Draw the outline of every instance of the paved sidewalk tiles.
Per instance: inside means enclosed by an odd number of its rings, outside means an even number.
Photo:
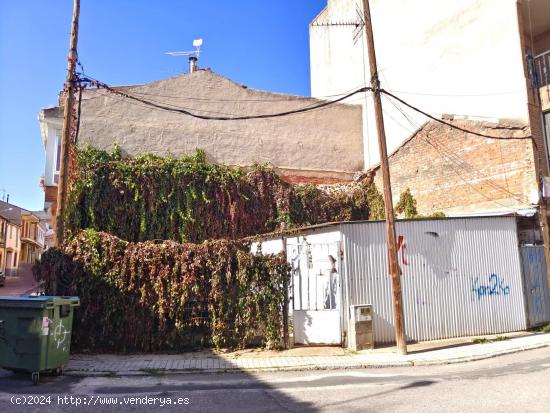
[[[228,356],[224,354],[199,354],[193,353],[175,354],[119,355],[73,355],[66,369],[67,374],[83,376],[103,374],[108,375],[139,375],[195,372],[254,371],[275,371],[367,368],[372,367],[398,367],[458,363],[483,359],[526,350],[550,346],[550,334],[537,333],[484,344],[472,344],[440,349],[416,351],[402,357],[394,351],[365,351],[352,354],[343,352],[339,354],[310,356],[312,355],[278,356],[273,351],[267,356],[250,355]]]

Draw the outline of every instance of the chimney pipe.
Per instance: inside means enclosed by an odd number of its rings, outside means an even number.
[[[190,56],[189,59],[189,73],[192,73],[198,70],[197,62],[198,58],[194,56]]]

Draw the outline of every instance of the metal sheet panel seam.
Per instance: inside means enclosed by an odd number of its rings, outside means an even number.
[[[397,234],[401,241],[399,252],[399,261],[403,272],[402,283],[406,330],[408,339],[418,341],[469,335],[496,333],[525,329],[527,325],[515,217],[488,217],[475,219],[431,220],[397,222]],[[372,304],[374,308],[374,323],[375,339],[377,343],[392,343],[394,339],[390,281],[387,267],[384,222],[362,223],[347,223],[341,225],[345,262],[345,278],[349,284],[345,303],[346,310],[352,304]]]

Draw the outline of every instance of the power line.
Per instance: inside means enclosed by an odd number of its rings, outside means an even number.
[[[109,107],[121,101],[125,101],[129,104],[137,107],[166,112],[166,108],[157,107],[153,107],[142,102],[137,102],[133,100],[128,100],[125,96],[121,96],[117,94],[108,94],[108,93],[101,96],[114,99],[114,101]],[[148,101],[155,103],[167,105],[173,109],[183,110],[197,112],[217,114],[228,116],[234,116],[233,114],[229,114],[225,112],[196,108],[185,107],[150,99]],[[307,112],[314,112],[330,109],[330,106],[318,107],[311,107],[317,104],[316,103],[311,105],[306,106],[301,109],[307,109]],[[356,102],[363,99],[362,97],[349,99],[346,103],[350,104],[351,103]]]
[[[513,193],[506,188],[500,185],[477,169],[470,164],[441,142],[434,138],[427,143],[438,145],[437,146],[445,153],[447,157],[454,161],[456,165],[460,167],[467,172],[472,173],[477,180],[485,180],[487,184],[493,188],[498,190],[505,194],[510,196],[520,202],[530,205],[527,198],[523,199],[519,198],[515,193]],[[431,138],[430,134],[423,129],[419,127],[419,134],[424,134],[427,139]],[[414,122],[410,119],[406,113],[399,108],[396,107],[406,118],[414,127]]]
[[[434,144],[428,139],[420,134],[419,130],[419,136],[423,143],[435,149],[441,158],[449,162],[449,167],[459,178],[462,181],[476,192],[480,194],[484,198],[488,200],[501,207],[508,208],[508,207],[498,202],[487,197],[483,192],[479,190],[464,177],[458,170],[453,167],[453,160],[446,155]],[[393,117],[389,112],[385,111],[383,112],[388,116],[397,124],[410,133],[414,133],[414,131],[411,131],[400,122]],[[401,112],[405,117],[414,129],[414,126],[411,122],[405,115],[403,112]],[[451,209],[451,207],[444,208],[439,207],[436,209],[447,210]],[[455,164],[454,166],[459,167]]]
[[[213,103],[237,103],[256,102],[263,103],[284,102],[288,102],[288,98],[267,99],[269,98],[261,99],[222,99],[194,97],[188,96],[151,93],[138,91],[132,89],[130,94],[136,95],[166,98],[187,101],[185,100]],[[319,99],[323,99],[343,96],[349,93],[365,86],[365,84],[357,86],[344,92],[335,94],[315,96],[312,98]],[[257,90],[261,93],[264,91]],[[307,97],[304,99],[312,99]],[[270,93],[269,91],[264,93]]]
[[[163,108],[153,107],[140,102],[136,102],[132,100],[127,100],[125,97],[113,94],[106,94],[102,96],[109,98],[113,98],[114,102],[108,106],[111,107],[118,102],[125,101],[129,104],[141,108],[148,108],[152,110],[162,111],[164,112],[167,110]],[[222,112],[210,110],[195,108],[187,108],[170,104],[173,108],[208,113],[220,114],[229,116],[233,116],[233,115]],[[330,109],[330,106],[321,107],[321,108],[309,108],[312,105],[304,107],[310,109],[306,112],[317,112]],[[356,102],[363,99],[362,97],[350,99],[347,103]],[[156,103],[158,101],[152,101]]]
[[[519,202],[525,203],[525,201],[520,199],[513,193],[498,184],[485,175],[486,176],[479,176],[480,172],[453,151],[440,142],[435,139],[432,141],[427,141],[431,146],[434,142],[443,151],[450,160],[454,160],[455,164],[468,172],[475,174],[477,179],[485,179],[487,183],[495,189],[499,190],[506,194],[511,196]],[[414,128],[416,126],[422,139],[422,135],[423,133],[428,140],[431,136],[422,128],[418,125],[400,108],[394,102],[390,101],[390,102],[407,120]]]
[[[77,120],[74,135],[74,144],[76,145],[78,142],[78,137],[80,128],[81,118],[82,96],[82,95],[84,88],[82,85],[78,85],[78,96],[77,115]],[[78,62],[77,60],[77,64],[79,64]]]
[[[168,105],[173,109],[180,109],[190,111],[196,111],[200,112],[217,114],[232,117],[236,116],[234,114],[195,107],[181,106],[177,104],[172,102],[162,101],[157,99],[153,99],[149,98],[148,101],[156,104],[163,105]],[[315,102],[300,108],[303,109],[319,110],[323,108],[317,107],[319,102]],[[357,98],[351,99],[346,103],[356,102],[355,101],[363,98],[361,97]],[[248,102],[245,100],[235,100],[234,103],[241,102]],[[334,96],[342,96],[351,92],[349,91],[342,94]],[[278,100],[288,102],[288,98],[287,100]],[[267,103],[270,101],[261,101]],[[130,95],[134,95],[133,91]]]
[[[116,89],[100,81],[91,78],[87,76],[83,76],[80,80],[84,83],[87,83],[100,89],[104,89],[113,94],[142,103],[149,106],[168,111],[178,113],[205,120],[217,120],[221,121],[240,120],[262,119],[280,117],[306,112],[328,106],[344,100],[356,94],[372,90],[370,87],[363,87],[334,100],[321,102],[302,108],[276,113],[255,115],[235,116],[208,116],[195,113],[187,109],[180,108],[176,108],[153,102]]]
[[[392,90],[391,93],[398,93],[406,95],[428,96],[433,97],[445,97],[460,98],[465,97],[463,98],[474,97],[489,97],[505,95],[516,94],[520,93],[523,91],[517,90],[518,91],[497,92],[490,93],[468,94],[459,94],[445,93],[441,94],[431,93],[427,93],[407,91],[402,91]]]
[[[408,103],[402,99],[387,91],[381,88],[381,92],[391,97],[404,105],[428,118],[445,125],[457,130],[470,134],[489,139],[498,140],[530,140],[533,146],[536,158],[539,165],[542,164],[541,155],[536,141],[532,135],[528,136],[520,137],[502,137],[484,134],[466,129],[458,126],[451,123],[438,118]]]
[[[536,148],[536,143],[532,137],[533,136],[517,137],[502,137],[484,134],[466,129],[453,124],[442,119],[440,119],[408,103],[402,99],[387,91],[388,90],[381,89],[381,92],[391,97],[402,104],[419,113],[425,116],[430,119],[460,131],[470,134],[489,139],[502,140],[531,140]]]
[[[223,121],[234,120],[246,120],[272,118],[285,116],[315,110],[343,101],[357,94],[372,91],[372,88],[364,86],[342,95],[338,98],[333,100],[316,103],[298,109],[269,114],[249,115],[240,116],[201,109],[192,109],[184,107],[179,107],[171,103],[166,103],[142,98],[110,86],[105,83],[85,75],[80,78],[81,83],[87,83],[100,89],[104,89],[113,94],[125,98],[133,100],[148,106],[163,110],[184,114],[193,117],[205,120],[219,120]],[[518,137],[503,137],[485,134],[467,129],[438,118],[412,105],[388,91],[384,89],[380,89],[381,92],[413,110],[437,122],[465,133],[489,139],[502,140],[531,140],[536,150],[538,150],[536,143],[532,136]],[[193,112],[193,110],[206,113],[216,113],[224,116],[211,116],[201,115]],[[200,98],[189,98],[199,100]]]
[[[473,175],[479,180],[485,180],[486,184],[495,189],[511,197],[520,203],[531,206],[531,204],[528,199],[519,197],[518,196],[489,178],[488,176],[484,175],[442,143],[433,138],[424,130],[420,126],[415,124],[406,113],[391,100],[387,99],[405,118],[413,128],[417,127],[418,133],[421,139],[434,148],[438,153],[456,166]],[[466,183],[485,198],[490,201],[504,207],[507,207],[488,197],[471,184],[457,171],[450,165],[454,172]]]

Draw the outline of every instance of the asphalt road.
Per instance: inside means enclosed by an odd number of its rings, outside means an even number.
[[[307,372],[198,374],[134,377],[44,377],[40,386],[32,386],[27,375],[17,376],[4,372],[0,373],[0,412],[259,412],[460,412],[496,412],[501,413],[550,412],[550,347],[471,363],[441,366]]]

